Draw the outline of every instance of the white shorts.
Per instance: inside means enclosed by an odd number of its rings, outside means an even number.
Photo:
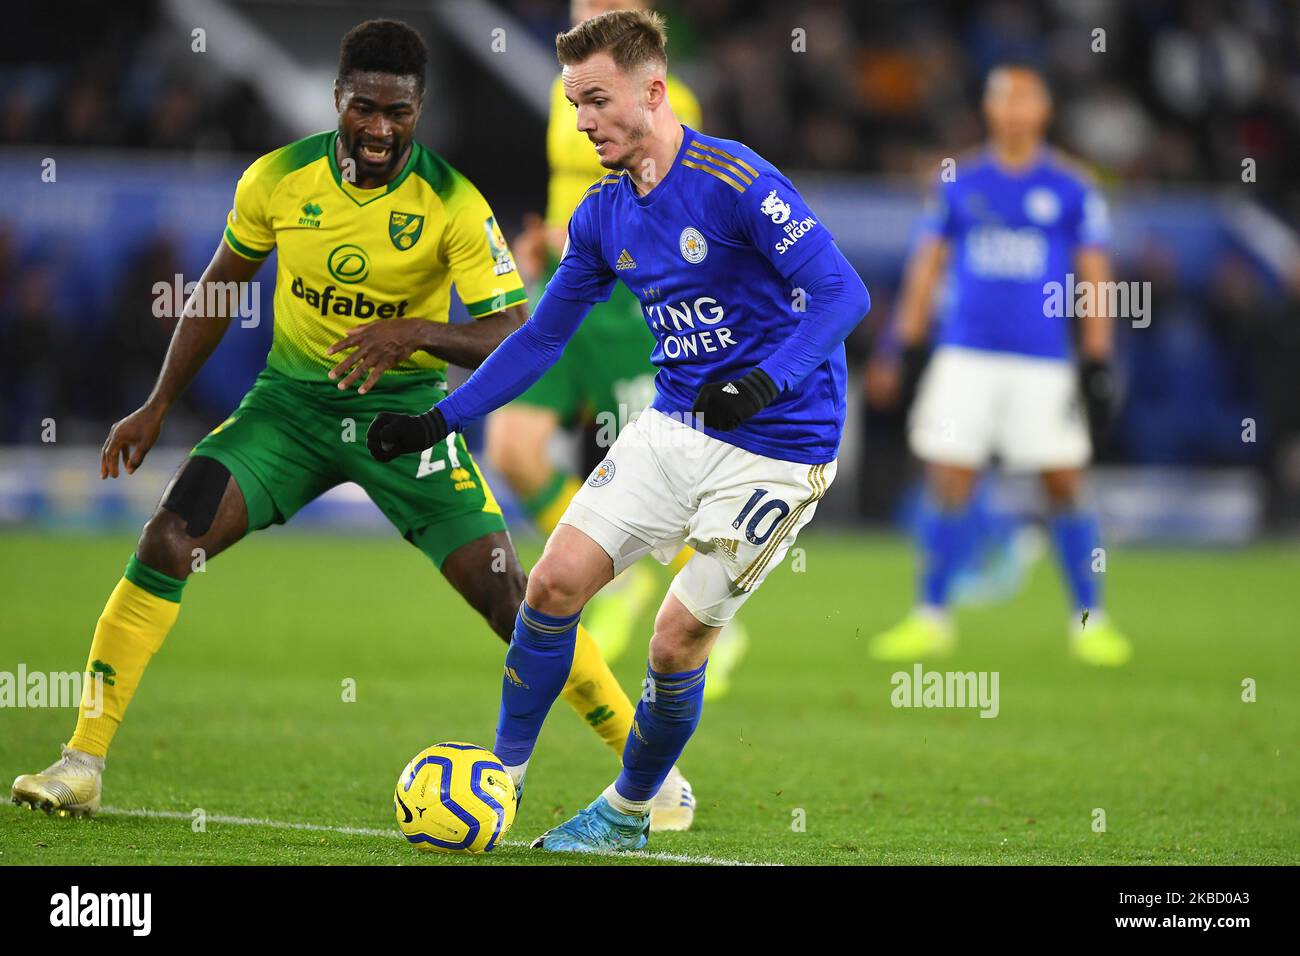
[[[910,446],[923,461],[976,469],[984,467],[995,452],[1008,470],[1040,471],[1084,467],[1091,456],[1091,444],[1074,369],[1067,361],[947,346],[937,349],[921,380],[909,424]]]
[[[560,522],[582,530],[610,555],[616,576],[647,553],[667,565],[686,544],[697,552],[674,579],[670,590],[698,620],[711,626],[724,626],[785,555],[834,478],[837,462],[807,465],[762,456],[711,437],[649,407],[623,429],[608,454],[573,498]]]

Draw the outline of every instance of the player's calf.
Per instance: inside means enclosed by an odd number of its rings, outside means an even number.
[[[459,547],[448,556],[441,566],[443,575],[470,605],[486,620],[494,633],[508,643],[515,625],[516,615],[525,595],[527,579],[508,534],[500,531],[484,535]]]
[[[131,556],[96,625],[85,671],[103,681],[102,707],[91,711],[83,704],[68,748],[96,758],[104,758],[152,656],[159,650],[178,617],[183,588],[192,570],[242,537],[248,525],[246,505],[238,486],[229,472],[212,458],[194,457],[187,462],[142,532],[136,553]]]

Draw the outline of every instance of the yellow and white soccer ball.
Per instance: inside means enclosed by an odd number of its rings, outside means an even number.
[[[517,799],[513,780],[494,753],[476,745],[460,742],[447,742],[431,746],[415,756],[401,773],[394,792],[394,803],[398,827],[411,844],[424,851],[455,853],[480,853],[492,851],[514,822]]]

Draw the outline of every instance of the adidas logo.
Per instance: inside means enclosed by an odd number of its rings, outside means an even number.
[[[616,262],[616,270],[620,271],[636,269],[636,262],[627,250],[623,249]]]
[[[722,391],[728,394],[735,395],[739,394],[738,390],[733,383],[729,382],[723,387]]]
[[[728,557],[733,560],[737,559],[738,539],[727,539],[715,537],[713,541],[715,549],[720,551]]]

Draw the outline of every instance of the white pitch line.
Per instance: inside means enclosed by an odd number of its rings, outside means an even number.
[[[328,832],[352,836],[365,836],[404,839],[396,830],[327,825],[206,813],[204,820],[218,824],[316,832]],[[713,857],[650,851],[615,852],[605,851],[590,855],[651,860],[676,863],[711,866],[776,866],[780,864],[762,862],[758,863]],[[193,814],[181,811],[159,810],[147,808],[121,808],[105,806],[99,810],[100,815],[143,818],[193,821]],[[501,845],[516,847],[529,847],[527,841],[504,841]]]

